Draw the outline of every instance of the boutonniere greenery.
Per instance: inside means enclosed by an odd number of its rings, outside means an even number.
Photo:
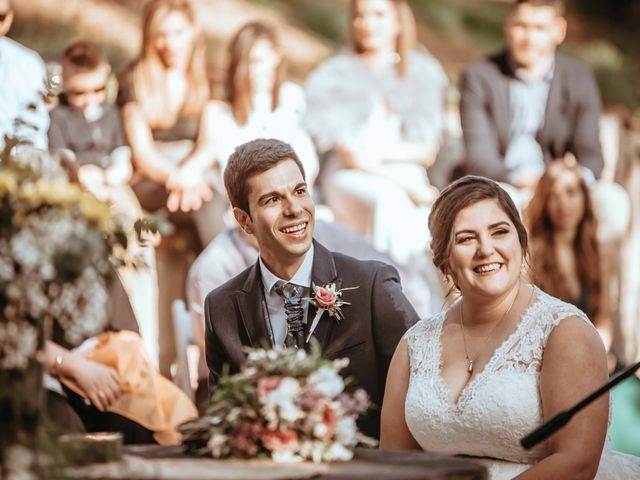
[[[350,305],[350,303],[342,299],[342,295],[344,291],[357,289],[359,286],[338,289],[335,283],[330,283],[324,286],[319,286],[312,283],[313,296],[305,298],[310,304],[318,309],[310,327],[306,340],[308,343],[315,330],[324,312],[328,312],[329,316],[335,318],[337,322],[341,321],[344,317],[341,308],[346,305]]]

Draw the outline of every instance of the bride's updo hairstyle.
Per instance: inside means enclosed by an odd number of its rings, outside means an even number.
[[[457,180],[443,189],[434,203],[428,219],[428,224],[432,238],[431,243],[432,256],[435,266],[449,279],[450,271],[448,262],[453,240],[453,226],[458,213],[468,207],[480,201],[493,198],[513,223],[517,232],[522,253],[523,259],[528,260],[528,239],[526,230],[516,207],[508,193],[495,182],[484,177],[468,175]]]

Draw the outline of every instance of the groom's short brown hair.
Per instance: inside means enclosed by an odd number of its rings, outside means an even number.
[[[279,163],[286,160],[293,160],[300,170],[302,177],[306,180],[304,168],[296,153],[290,145],[277,139],[257,139],[238,146],[230,157],[224,172],[224,183],[232,207],[237,207],[249,214],[249,208],[248,199],[249,193],[246,181],[251,177],[269,170]]]

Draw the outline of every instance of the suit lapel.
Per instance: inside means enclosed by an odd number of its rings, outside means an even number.
[[[546,104],[543,124],[537,134],[537,140],[540,145],[548,145],[547,139],[557,135],[557,120],[560,119],[564,120],[563,103],[564,77],[563,65],[560,57],[556,55],[553,77],[550,85]],[[543,147],[543,153],[547,161],[548,150]]]
[[[258,261],[248,274],[247,279],[242,290],[235,291],[236,301],[240,316],[248,336],[250,346],[257,348],[262,347],[265,340],[271,343],[269,332],[267,327],[263,310],[264,306],[261,276]]]
[[[337,288],[341,288],[342,279],[338,278],[334,261],[330,252],[320,244],[314,240],[314,254],[312,272],[312,285],[320,286],[324,286],[330,283],[335,283]],[[321,317],[313,334],[319,342],[324,351],[327,345],[335,319],[330,317],[328,313],[324,312]],[[313,305],[309,304],[306,326],[305,327],[305,338],[309,335],[309,330],[318,310]],[[313,296],[313,291],[311,291],[309,296]]]
[[[496,57],[497,66],[502,74],[496,76],[495,89],[496,87],[494,118],[496,122],[498,136],[499,136],[499,144],[505,146],[505,151],[509,141],[511,132],[512,116],[510,105],[510,80],[514,74],[509,64],[508,55],[505,53]]]

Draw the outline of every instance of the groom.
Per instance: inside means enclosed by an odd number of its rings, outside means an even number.
[[[330,252],[313,239],[315,206],[310,196],[303,167],[296,154],[288,144],[274,139],[258,139],[239,146],[230,157],[224,175],[225,186],[237,221],[246,233],[255,236],[261,254],[255,264],[218,288],[209,293],[205,301],[205,346],[210,390],[214,391],[224,364],[229,364],[231,373],[237,372],[245,357],[243,346],[259,347],[268,342],[273,347],[308,348],[307,338],[312,335],[320,343],[324,356],[330,359],[348,357],[351,363],[340,373],[353,379],[352,386],[365,388],[375,405],[381,406],[388,366],[397,344],[406,330],[417,321],[418,315],[402,292],[397,271],[391,266],[375,261],[362,261],[337,253]],[[312,285],[327,286],[333,283],[339,289],[343,289],[342,300],[350,303],[340,308],[343,319],[338,320],[301,298],[312,296]],[[364,432],[377,438],[379,434],[379,410],[368,412],[360,424]],[[317,316],[315,329],[310,331]]]

